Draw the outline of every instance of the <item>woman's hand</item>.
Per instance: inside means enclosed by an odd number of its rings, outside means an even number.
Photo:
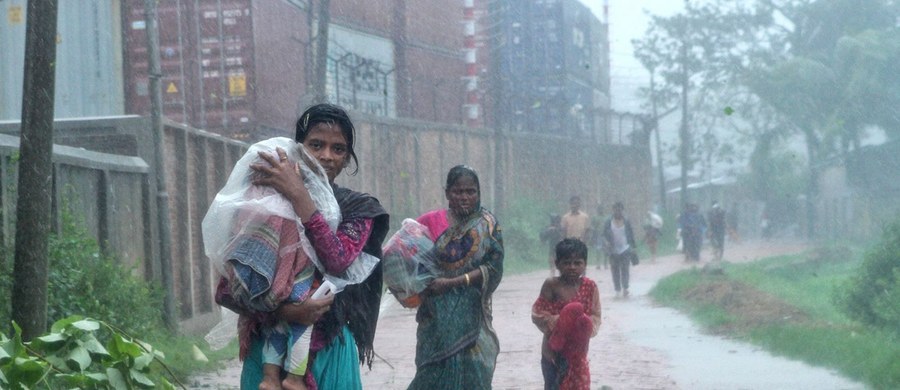
[[[253,181],[253,185],[262,185],[271,187],[291,200],[291,195],[304,188],[302,180],[302,174],[297,163],[292,163],[288,160],[286,152],[282,148],[278,147],[275,155],[262,151],[258,152],[259,156],[265,163],[259,162],[251,164],[249,167],[259,174]]]
[[[321,298],[309,298],[304,301],[297,303],[290,303],[281,305],[275,312],[275,316],[280,320],[297,323],[304,325],[312,325],[317,322],[322,315],[329,310],[334,300],[335,294],[329,294]]]
[[[423,292],[426,295],[439,295],[443,294],[449,290],[459,285],[455,278],[435,278],[428,286]]]
[[[299,163],[290,162],[284,149],[277,147],[275,155],[260,150],[259,157],[267,162],[250,164],[250,168],[260,175],[252,181],[254,185],[268,186],[274,189],[290,201],[295,212],[302,221],[308,221],[317,209],[303,183],[303,178]]]

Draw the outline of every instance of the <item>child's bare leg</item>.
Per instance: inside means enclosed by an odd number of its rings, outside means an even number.
[[[305,383],[304,377],[299,375],[289,373],[286,377],[281,384],[283,389],[288,390],[307,390]]]
[[[263,379],[259,386],[259,390],[278,390],[282,389],[282,384],[280,378],[281,371],[281,367],[273,364],[263,364]]]

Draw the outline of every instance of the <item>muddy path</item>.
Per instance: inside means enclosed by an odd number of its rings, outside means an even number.
[[[588,276],[598,282],[603,308],[601,331],[591,342],[589,355],[591,363],[592,388],[631,389],[860,389],[865,387],[827,370],[772,355],[751,345],[704,333],[681,314],[671,309],[656,306],[646,294],[658,280],[670,274],[696,265],[683,263],[681,255],[662,257],[655,262],[644,261],[632,269],[630,299],[615,299],[609,270],[595,268],[596,262],[589,260]],[[543,382],[539,364],[541,335],[530,321],[530,308],[548,271],[542,271],[505,277],[494,296],[494,325],[500,339],[501,349],[493,382],[494,389],[543,389]],[[384,300],[375,343],[378,355],[371,371],[363,370],[363,384],[366,389],[405,389],[415,373],[415,311],[403,308],[392,299]],[[800,243],[750,242],[726,248],[725,261],[744,262],[781,254],[798,253],[806,248]],[[237,388],[239,364],[232,360],[225,369],[192,378],[189,383],[192,388]]]

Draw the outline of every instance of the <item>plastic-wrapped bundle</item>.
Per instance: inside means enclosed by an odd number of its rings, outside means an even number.
[[[296,162],[304,178],[304,184],[317,208],[334,232],[341,220],[340,209],[323,169],[305,150],[302,145],[289,138],[276,137],[253,144],[236,164],[226,184],[213,201],[202,223],[202,232],[206,253],[219,273],[226,274],[225,266],[237,241],[253,233],[247,229],[257,229],[262,223],[274,217],[292,221],[296,225],[298,245],[323,274],[325,268],[321,265],[311,244],[304,233],[304,229],[288,200],[271,187],[252,185],[252,177],[257,174],[249,166],[254,163],[265,162],[257,154],[261,151],[275,155],[277,147],[283,149],[291,162]],[[363,253],[342,275],[325,274],[325,278],[335,285],[335,292],[341,291],[347,284],[359,283],[367,278],[379,260],[373,256]],[[297,249],[281,247],[281,251]]]
[[[419,295],[434,278],[434,267],[435,263],[433,250],[434,244],[429,235],[428,228],[412,219],[404,219],[401,227],[387,242],[383,249],[383,275],[384,283],[399,302],[405,307],[412,308],[418,306],[420,302]]]
[[[288,138],[276,137],[252,145],[235,165],[223,189],[216,195],[202,223],[202,233],[205,250],[213,265],[229,282],[230,292],[235,300],[247,309],[264,312],[273,311],[290,293],[293,301],[304,300],[310,292],[303,292],[297,298],[298,291],[284,290],[291,287],[291,283],[280,283],[285,278],[290,281],[303,270],[308,270],[307,264],[311,262],[324,276],[332,292],[339,292],[347,285],[361,282],[367,278],[380,260],[376,257],[363,253],[340,275],[327,274],[304,232],[304,228],[288,200],[271,187],[252,185],[253,178],[259,174],[249,166],[255,163],[266,163],[259,155],[259,151],[275,156],[277,147],[283,149],[289,161],[296,164],[311,198],[331,229],[335,231],[341,220],[340,209],[324,170],[302,145]],[[277,286],[283,286],[279,291],[274,291]],[[311,277],[313,272],[303,272]]]

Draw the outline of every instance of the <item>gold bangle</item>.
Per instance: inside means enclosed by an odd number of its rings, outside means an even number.
[[[466,285],[469,286],[470,284],[470,277],[468,273],[465,273],[464,275],[465,277]]]

